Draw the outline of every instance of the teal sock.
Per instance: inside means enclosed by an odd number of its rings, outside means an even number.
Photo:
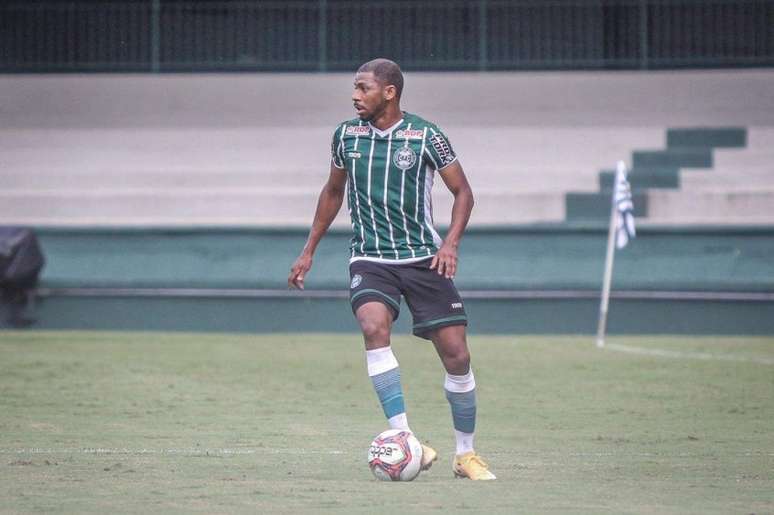
[[[400,381],[400,372],[398,367],[385,372],[371,377],[372,382],[383,409],[385,416],[390,419],[400,414],[405,412],[404,398]]]
[[[400,379],[400,371],[398,363],[390,347],[390,346],[366,351],[366,357],[369,374],[385,415],[392,429],[409,429],[405,412],[405,404]]]
[[[476,405],[475,380],[471,369],[467,374],[459,376],[447,373],[444,386],[446,396],[451,408],[456,441],[456,451],[458,455],[472,451],[476,420]]]

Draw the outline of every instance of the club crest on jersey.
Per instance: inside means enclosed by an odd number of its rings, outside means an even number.
[[[395,137],[401,139],[421,139],[425,133],[421,130],[415,129],[406,129],[404,130],[399,130],[395,132]]]
[[[403,170],[407,170],[414,166],[417,160],[417,156],[415,152],[412,148],[408,147],[399,147],[394,153],[392,158],[393,162],[399,169]]]
[[[356,288],[361,284],[362,280],[362,276],[358,274],[356,274],[352,277],[351,284],[351,289],[355,289]]]
[[[367,136],[370,132],[370,128],[367,126],[347,126],[345,132],[346,135],[363,136]]]

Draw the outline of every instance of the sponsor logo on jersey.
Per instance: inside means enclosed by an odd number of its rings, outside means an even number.
[[[348,126],[345,131],[345,135],[365,136],[370,133],[370,128],[367,126]]]
[[[396,138],[413,139],[421,139],[424,134],[423,130],[415,129],[407,129],[401,130],[396,131],[395,136]]]
[[[455,156],[449,145],[447,140],[440,134],[435,134],[430,138],[430,142],[440,158],[441,162],[439,163],[439,167],[445,166],[455,160]]]
[[[399,169],[403,170],[407,170],[414,166],[417,160],[417,156],[415,152],[412,148],[408,147],[399,147],[394,153],[392,158],[393,162]]]
[[[361,157],[363,155],[359,152],[353,151],[349,151],[346,153],[347,157],[348,158],[352,158],[357,159]]]
[[[352,277],[351,284],[351,289],[354,289],[358,287],[362,282],[362,276],[358,274],[357,274]]]
[[[451,308],[454,309],[462,309],[463,305],[461,302],[456,302],[451,304]]]

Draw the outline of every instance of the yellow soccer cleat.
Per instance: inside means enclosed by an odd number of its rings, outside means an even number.
[[[474,451],[455,456],[453,463],[453,471],[456,478],[468,478],[472,480],[493,480],[497,478],[493,473],[489,471],[488,466],[481,457],[477,455]]]
[[[429,469],[437,458],[437,452],[429,446],[422,444],[422,449],[423,451],[420,468],[421,471],[425,471]]]

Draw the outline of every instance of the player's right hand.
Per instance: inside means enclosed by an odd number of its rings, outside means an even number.
[[[304,289],[304,278],[306,274],[310,269],[312,265],[312,259],[311,255],[301,254],[292,265],[288,279],[288,289],[296,288],[302,290]]]

